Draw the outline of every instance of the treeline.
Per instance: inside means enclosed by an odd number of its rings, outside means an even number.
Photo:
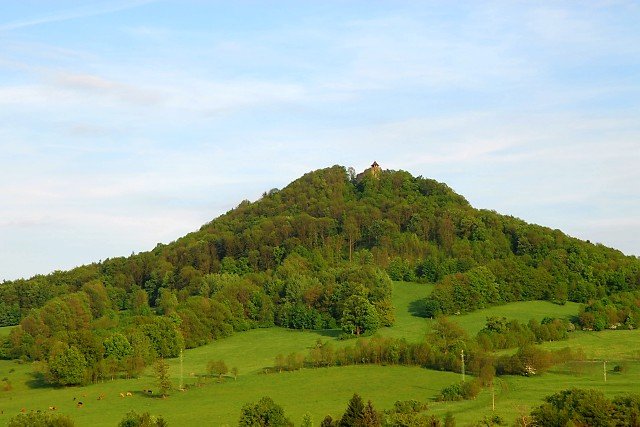
[[[371,266],[351,267],[327,271],[320,277],[306,276],[303,257],[289,257],[273,275],[255,273],[242,276],[229,273],[207,275],[198,295],[179,294],[168,288],[160,288],[153,308],[148,293],[143,289],[137,288],[128,293],[95,280],[83,285],[79,291],[51,299],[39,308],[34,308],[5,339],[0,340],[0,357],[42,361],[42,371],[47,382],[62,385],[82,384],[122,376],[136,376],[155,359],[176,357],[182,348],[193,348],[241,330],[276,325],[309,329],[340,325],[346,333],[363,334],[374,332],[377,327],[392,324],[391,283],[385,273]]]
[[[540,322],[532,318],[527,324],[521,323],[514,319],[509,321],[504,317],[488,317],[486,321],[486,325],[477,335],[476,339],[481,348],[485,350],[495,350],[526,346],[547,341],[557,341],[567,339],[569,332],[575,329],[575,325],[567,320],[547,317]]]
[[[153,250],[128,257],[114,258],[68,271],[3,283],[0,287],[0,325],[15,324],[33,309],[58,296],[80,291],[85,284],[98,281],[113,292],[130,295],[138,290],[145,290],[151,308],[155,308],[162,289],[172,290],[181,302],[192,296],[207,296],[207,287],[211,289],[211,276],[228,274],[259,279],[247,279],[266,291],[277,314],[273,322],[296,328],[315,328],[339,322],[341,313],[330,310],[318,298],[322,297],[326,283],[323,272],[344,269],[345,265],[369,265],[386,270],[393,279],[414,280],[437,283],[436,288],[429,300],[427,315],[461,312],[510,301],[540,299],[562,302],[568,300],[582,302],[619,292],[638,289],[640,282],[640,261],[612,249],[571,238],[559,231],[528,224],[520,220],[490,211],[473,209],[464,198],[443,184],[401,171],[384,171],[358,179],[343,167],[335,166],[306,174],[283,189],[266,192],[258,202],[244,201],[236,208],[171,244],[158,244]],[[268,283],[280,287],[277,270],[300,267],[306,279],[302,283],[307,300],[284,300],[265,289]]]
[[[591,301],[581,307],[578,317],[578,323],[584,330],[623,329],[637,329],[640,325],[640,291],[633,292],[623,292],[600,299]]]
[[[320,423],[321,427],[451,427],[455,427],[455,420],[452,415],[448,414],[442,420],[434,415],[426,414],[428,407],[425,403],[413,400],[403,401],[396,401],[392,409],[384,411],[377,411],[371,401],[365,402],[356,392],[349,401],[343,414],[334,418],[330,415],[325,416]],[[283,408],[269,397],[265,396],[255,403],[248,403],[243,406],[238,424],[241,427],[271,426],[286,427],[295,425],[287,416]],[[316,425],[308,412],[303,417],[300,424],[303,427],[310,427]]]
[[[495,375],[522,375],[529,376],[541,374],[553,366],[568,361],[584,359],[584,355],[568,348],[555,351],[548,351],[532,345],[535,341],[535,334],[527,329],[531,333],[532,341],[526,340],[507,348],[518,347],[518,351],[511,355],[497,356],[492,352],[493,348],[486,348],[484,338],[487,334],[482,332],[472,339],[456,324],[444,318],[438,318],[429,334],[422,341],[412,342],[402,339],[377,336],[356,341],[354,345],[335,348],[329,341],[323,342],[319,339],[316,344],[307,354],[295,353],[276,356],[272,370],[279,372],[286,371],[295,371],[305,367],[314,368],[363,364],[420,366],[429,369],[462,372],[461,350],[464,350],[466,372],[473,374],[477,377],[476,391],[490,383]],[[549,329],[566,328],[566,322],[553,320],[541,326],[552,325]],[[509,325],[501,319],[489,318],[487,324],[495,326],[496,322]],[[562,339],[558,333],[557,338]]]
[[[564,390],[546,397],[544,403],[532,411],[530,417],[523,417],[516,420],[516,426],[566,426],[570,425],[582,426],[623,427],[640,425],[640,394],[628,394],[620,395],[612,399],[607,398],[601,391],[596,390],[574,389]]]

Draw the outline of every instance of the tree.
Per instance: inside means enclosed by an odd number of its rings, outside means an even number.
[[[49,382],[61,385],[75,385],[82,384],[85,379],[85,374],[86,360],[83,354],[74,346],[69,346],[59,350],[49,359]]]
[[[547,426],[586,425],[594,427],[607,427],[613,425],[611,417],[614,410],[612,403],[606,398],[602,392],[594,390],[571,389],[562,391],[546,397],[546,402],[535,409],[531,413],[534,425]]]
[[[364,419],[365,415],[365,407],[361,397],[358,394],[354,394],[350,400],[348,404],[347,408],[340,421],[339,426],[344,427],[363,426]]]
[[[429,341],[430,341],[445,354],[456,350],[461,347],[464,347],[464,343],[468,338],[466,331],[457,324],[449,320],[446,317],[442,316],[437,318],[428,337]]]
[[[381,419],[380,415],[374,408],[371,401],[370,399],[364,409],[364,413],[362,426],[373,427],[377,427],[381,426]]]
[[[234,378],[234,380],[237,380],[238,373],[238,369],[237,367],[233,367],[231,370],[231,372]]]
[[[349,250],[349,262],[353,261],[352,260],[352,256],[355,242],[360,238],[360,227],[356,220],[353,216],[349,216],[344,219],[344,223],[343,225],[344,231],[348,238]]]
[[[265,396],[259,400],[256,404],[245,404],[241,411],[241,416],[239,422],[239,427],[293,427],[293,423],[285,417],[284,411],[282,407],[274,402],[270,397]]]
[[[209,361],[207,365],[207,373],[210,375],[216,375],[220,380],[223,375],[227,374],[229,370],[226,364],[223,360],[218,360],[216,361]]]
[[[342,330],[348,333],[358,335],[367,332],[374,332],[379,326],[379,320],[377,312],[374,305],[370,303],[368,299],[360,295],[352,295],[345,300],[341,321]]]
[[[175,313],[176,309],[178,305],[178,301],[175,293],[171,290],[167,288],[160,288],[158,297],[156,301],[156,305],[160,312],[160,314],[169,315]]]
[[[172,383],[170,378],[169,367],[166,361],[162,358],[157,360],[154,366],[157,384],[161,395],[164,399],[167,396],[172,387]]]
[[[339,423],[338,421],[334,421],[332,417],[330,415],[326,415],[322,422],[321,421],[320,427],[334,427],[339,425]]]

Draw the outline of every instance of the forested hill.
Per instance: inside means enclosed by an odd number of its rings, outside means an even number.
[[[0,284],[0,325],[14,324],[53,298],[84,290],[91,297],[90,288],[105,289],[109,310],[126,310],[144,302],[152,310],[162,314],[162,296],[171,295],[182,305],[195,296],[218,300],[247,324],[231,323],[233,328],[275,324],[292,327],[318,326],[340,321],[344,307],[347,284],[364,288],[361,292],[384,316],[387,289],[377,290],[370,282],[392,279],[438,283],[425,314],[458,312],[516,300],[539,299],[582,302],[612,293],[640,288],[640,261],[616,250],[571,238],[564,233],[485,210],[478,210],[444,184],[401,171],[370,169],[359,178],[340,165],[308,173],[281,190],[268,191],[256,202],[243,201],[234,209],[176,241],[130,257],[114,258],[63,272]],[[295,310],[306,310],[310,323],[292,321]]]

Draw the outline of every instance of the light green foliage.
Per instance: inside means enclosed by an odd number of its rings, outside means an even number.
[[[31,412],[27,413],[19,414],[9,420],[8,427],[73,427],[75,424],[70,417],[62,414],[53,414],[41,412]]]
[[[119,361],[132,354],[133,353],[133,349],[131,345],[125,336],[119,333],[115,333],[104,340],[103,345],[105,350],[104,353],[105,358],[112,357]]]
[[[305,413],[305,414],[302,419],[301,426],[302,427],[313,427],[313,419],[310,413]]]
[[[168,423],[161,417],[154,416],[147,412],[139,414],[134,411],[129,411],[125,416],[118,425],[118,427],[167,427]]]
[[[358,295],[353,295],[345,301],[341,319],[341,324],[342,330],[349,334],[360,335],[364,333],[371,333],[378,329],[380,322],[375,306],[368,301],[365,297]]]
[[[83,354],[74,346],[58,348],[50,359],[49,366],[48,381],[54,384],[65,385],[77,385],[85,382],[85,374],[86,360]]]
[[[166,361],[162,357],[155,362],[154,369],[156,380],[157,385],[161,395],[164,397],[166,397],[173,386],[171,379],[169,370],[169,366]]]
[[[207,367],[207,373],[212,376],[217,376],[221,378],[229,372],[229,370],[226,364],[223,360],[213,360],[208,362]]]
[[[172,290],[165,288],[161,288],[159,291],[159,295],[156,302],[156,306],[157,306],[160,314],[167,315],[174,314],[178,306],[178,301],[176,295]]]

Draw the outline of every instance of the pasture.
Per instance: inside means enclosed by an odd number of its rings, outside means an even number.
[[[339,331],[296,331],[277,328],[268,328],[248,331],[184,352],[182,371],[186,391],[173,391],[166,400],[143,392],[147,389],[157,390],[151,368],[138,379],[120,379],[82,387],[54,388],[45,386],[34,372],[36,365],[11,361],[0,361],[0,379],[8,378],[10,390],[0,389],[0,425],[4,425],[22,409],[47,411],[50,406],[55,406],[57,411],[71,415],[79,426],[115,426],[128,410],[133,409],[163,416],[171,426],[192,425],[199,423],[210,425],[236,425],[242,406],[267,394],[283,407],[287,415],[298,425],[306,412],[311,413],[316,426],[327,413],[338,417],[344,410],[351,395],[356,391],[366,400],[370,398],[378,410],[389,409],[396,400],[414,399],[429,402],[429,412],[442,416],[451,411],[460,427],[491,414],[491,391],[485,388],[475,400],[456,402],[434,402],[440,388],[460,380],[459,374],[402,366],[359,366],[307,369],[291,372],[265,374],[265,368],[272,367],[276,355],[294,352],[306,353],[319,340],[332,342],[335,346],[352,345],[354,340],[338,341]],[[560,365],[540,377],[505,376],[497,380],[495,390],[496,412],[510,425],[518,414],[529,410],[539,404],[544,396],[569,387],[598,388],[611,396],[624,392],[638,391],[636,386],[640,381],[640,331],[605,331],[601,332],[573,332],[569,340],[542,344],[543,348],[581,347],[589,359],[609,360],[607,382],[603,378],[602,362],[583,362]],[[396,308],[396,325],[382,329],[378,334],[416,341],[423,338],[432,321],[415,316],[416,301],[428,295],[432,288],[429,284],[395,283],[393,302]],[[536,301],[510,304],[452,317],[472,335],[482,328],[487,316],[502,316],[526,322],[531,318],[568,317],[577,314],[579,305],[570,303],[562,306]],[[204,378],[207,361],[223,359],[229,368],[237,367],[239,374],[237,380],[227,375],[221,383],[215,378]],[[168,360],[174,385],[180,382],[180,359]],[[613,372],[614,365],[624,362],[625,369],[623,373]],[[0,328],[0,335],[7,335],[10,328]],[[83,402],[82,407],[77,407],[78,400]]]

